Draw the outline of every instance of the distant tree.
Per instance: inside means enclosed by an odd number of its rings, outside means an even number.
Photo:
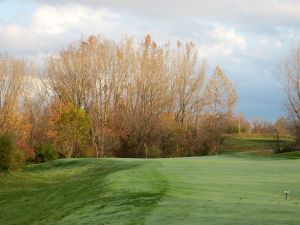
[[[274,132],[274,127],[272,123],[268,121],[264,120],[262,119],[264,118],[256,117],[258,118],[254,118],[251,123],[251,133],[262,134],[273,134]]]
[[[288,120],[289,119],[287,119],[283,117],[279,117],[281,118],[278,118],[274,124],[274,126],[277,131],[279,135],[289,135],[291,134],[290,129],[290,124]]]
[[[230,122],[229,126],[226,132],[230,134],[231,133],[236,133],[234,134],[241,133],[249,133],[251,128],[251,126],[250,122],[248,122],[242,113],[239,113],[239,115],[234,116]]]

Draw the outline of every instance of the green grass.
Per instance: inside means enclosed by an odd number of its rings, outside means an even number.
[[[62,225],[141,224],[186,225],[195,224],[247,224],[251,225],[300,224],[299,214],[300,210],[300,161],[298,153],[289,153],[273,158],[244,154],[183,158],[143,160],[139,159],[82,159],[58,160],[51,163],[27,166],[24,171],[0,175],[0,225],[6,225]],[[282,192],[288,188],[291,192],[290,198],[286,201]]]
[[[251,134],[247,134],[249,135],[241,135],[225,136],[223,143],[221,147],[220,152],[226,153],[228,152],[232,153],[233,152],[258,152],[260,151],[265,152],[276,149],[277,147],[277,141],[275,136],[266,136]],[[292,144],[294,141],[292,137],[280,137],[280,147],[285,147]]]

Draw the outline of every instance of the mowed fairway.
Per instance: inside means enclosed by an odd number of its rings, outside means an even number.
[[[164,225],[205,224],[245,224],[252,225],[300,224],[300,159],[276,158],[268,157],[242,156],[232,156],[219,156],[146,160],[136,159],[82,159],[58,160],[49,164],[30,165],[22,172],[18,172],[8,175],[0,174],[0,225],[45,225],[49,224],[62,225],[69,225],[83,224],[87,225],[116,224],[160,224]],[[286,188],[292,192],[289,199],[285,201],[283,192]]]

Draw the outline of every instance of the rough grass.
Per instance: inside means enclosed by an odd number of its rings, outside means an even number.
[[[280,154],[276,159],[264,156],[242,155],[182,158],[146,160],[132,159],[82,159],[58,160],[51,163],[27,166],[24,171],[0,175],[0,225],[66,225],[70,224],[74,225],[128,224],[162,224],[166,225],[199,224],[250,224],[263,225],[286,224],[293,225],[300,224],[300,219],[298,215],[300,211],[300,160],[297,153],[289,153],[285,156]],[[291,194],[289,199],[285,201],[283,193],[284,189],[289,189]]]
[[[275,136],[265,136],[254,134],[248,134],[246,135],[239,135],[225,136],[221,147],[220,152],[224,153],[243,152],[254,152],[269,153],[276,149],[277,149],[277,140]],[[283,136],[284,137],[280,137],[280,148],[285,147],[291,145],[294,141],[293,137]]]

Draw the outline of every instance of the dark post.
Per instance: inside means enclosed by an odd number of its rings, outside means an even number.
[[[289,190],[285,190],[284,192],[285,196],[286,201],[288,198],[288,194],[291,192]]]
[[[279,133],[276,127],[275,128],[276,135],[277,147],[277,151],[279,154],[280,150],[280,144]]]

